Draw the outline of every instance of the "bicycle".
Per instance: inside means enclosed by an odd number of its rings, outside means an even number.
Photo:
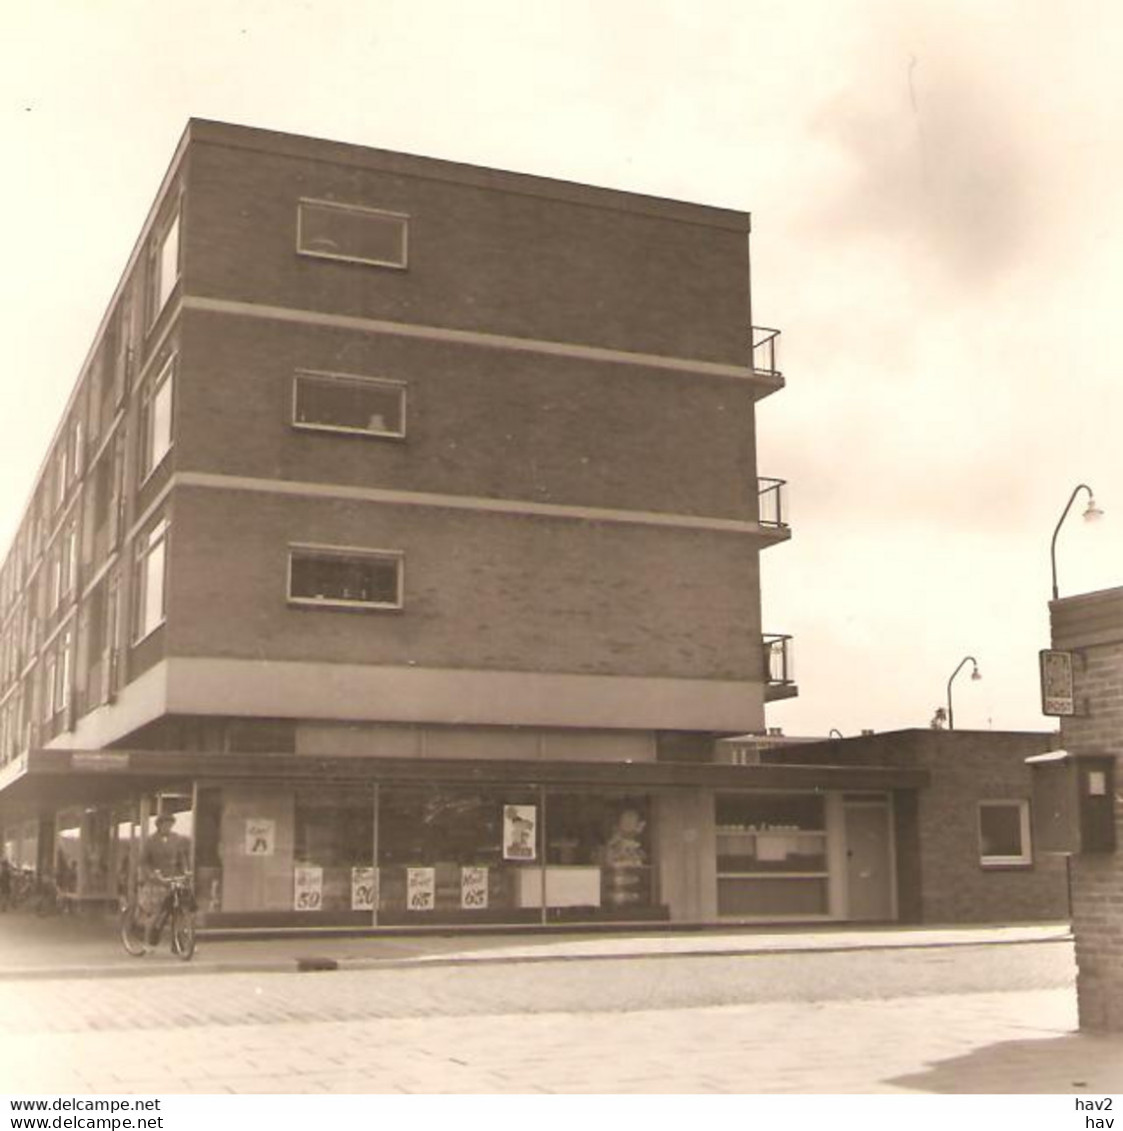
[[[161,925],[153,942],[148,941],[151,917],[141,908],[136,898],[128,899],[122,897],[120,916],[120,935],[125,952],[134,957],[141,957],[158,945],[164,922],[170,926],[170,952],[184,961],[190,960],[194,954],[196,942],[195,903],[189,874],[168,877],[158,876],[169,887],[154,918]]]

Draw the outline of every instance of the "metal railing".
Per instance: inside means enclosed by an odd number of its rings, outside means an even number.
[[[792,639],[791,635],[767,634],[762,637],[764,652],[764,664],[765,684],[770,687],[789,687],[795,684],[795,679],[792,649]]]
[[[758,477],[758,521],[761,526],[784,529],[788,527],[787,504],[787,480],[768,477]]]
[[[752,365],[755,372],[778,377],[781,373],[778,356],[778,341],[781,330],[754,326],[751,330],[752,354]]]

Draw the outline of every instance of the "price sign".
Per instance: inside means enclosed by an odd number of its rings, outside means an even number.
[[[378,900],[378,881],[377,870],[373,867],[353,867],[351,871],[351,910],[372,910],[376,907]]]
[[[436,884],[434,868],[407,868],[407,911],[432,911],[435,907]]]
[[[245,852],[247,856],[273,856],[276,834],[276,824],[274,820],[249,818],[245,824]]]
[[[321,909],[323,896],[323,870],[320,866],[298,865],[294,869],[294,911],[317,911]]]
[[[488,908],[488,869],[484,867],[468,866],[461,868],[461,908],[467,910],[481,910]]]

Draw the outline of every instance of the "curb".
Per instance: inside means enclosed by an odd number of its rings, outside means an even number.
[[[789,946],[702,949],[678,951],[619,951],[610,953],[488,954],[425,955],[393,958],[334,958],[317,954],[257,960],[202,961],[159,960],[159,965],[138,959],[132,964],[118,962],[113,964],[53,967],[26,967],[0,971],[0,981],[149,977],[237,973],[321,973],[341,971],[421,969],[630,960],[753,957],[854,953],[894,950],[908,951],[993,946],[1022,946],[1073,942],[1072,932],[1039,938],[988,939],[864,942],[855,945]]]

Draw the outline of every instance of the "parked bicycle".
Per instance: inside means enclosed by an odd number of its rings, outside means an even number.
[[[189,874],[157,878],[168,887],[159,907],[154,914],[144,910],[135,896],[131,899],[123,898],[120,916],[121,941],[127,953],[135,957],[141,957],[158,945],[165,924],[170,928],[170,952],[185,961],[190,960],[194,954],[196,942],[195,903]]]

